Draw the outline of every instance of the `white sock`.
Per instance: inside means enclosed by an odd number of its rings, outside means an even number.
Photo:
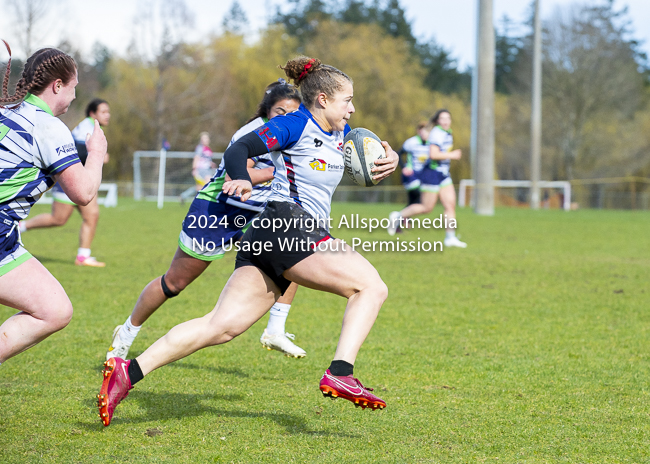
[[[276,303],[272,307],[270,311],[270,316],[268,324],[266,329],[268,334],[272,335],[285,334],[285,323],[289,313],[291,306],[290,304]]]
[[[447,230],[446,233],[446,237],[444,238],[448,239],[455,238],[456,236],[455,230]]]
[[[20,221],[18,226],[20,234],[21,233],[23,233],[27,231],[27,229],[25,225],[25,221]]]
[[[78,251],[77,256],[85,258],[87,258],[91,256],[91,249],[87,248],[78,248]]]
[[[134,326],[131,321],[131,316],[129,316],[125,323],[122,326],[119,333],[120,340],[125,343],[131,345],[136,337],[142,326]]]

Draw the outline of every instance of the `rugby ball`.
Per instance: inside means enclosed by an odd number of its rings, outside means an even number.
[[[375,134],[368,130],[363,128],[357,128],[352,130],[345,136],[343,146],[345,171],[354,183],[363,186],[369,187],[378,184],[372,178],[374,174],[370,171],[375,167],[375,161],[386,157],[385,150],[381,143],[381,140]]]

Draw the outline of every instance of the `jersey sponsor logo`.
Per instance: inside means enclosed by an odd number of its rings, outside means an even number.
[[[268,127],[266,127],[261,130],[256,131],[258,134],[262,139],[266,145],[268,149],[271,149],[278,144],[278,142],[277,138],[273,135]]]
[[[325,160],[319,159],[314,158],[309,164],[312,169],[318,171],[325,171],[327,168],[327,164]]]
[[[60,154],[66,155],[69,153],[75,152],[76,150],[75,145],[74,143],[70,143],[57,148],[56,151],[57,155],[62,155]]]
[[[329,164],[324,160],[315,158],[308,164],[312,169],[316,171],[339,171],[345,169],[344,165],[338,165],[330,163]]]
[[[323,145],[323,141],[319,140],[318,138],[314,138],[315,147],[318,148],[319,148]]]
[[[343,142],[340,142],[338,145],[337,149],[340,151],[343,151]]]

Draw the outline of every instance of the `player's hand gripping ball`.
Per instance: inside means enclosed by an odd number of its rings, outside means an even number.
[[[363,128],[357,128],[350,131],[345,137],[343,146],[345,171],[355,184],[368,187],[376,185],[379,181],[373,180],[373,174],[371,171],[375,166],[374,162],[378,159],[386,158],[386,152],[379,138],[375,134],[368,130]]]

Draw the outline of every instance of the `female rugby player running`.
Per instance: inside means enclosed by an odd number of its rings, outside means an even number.
[[[456,194],[449,171],[450,167],[450,160],[460,160],[462,155],[461,150],[457,149],[452,151],[453,139],[451,128],[451,115],[448,110],[443,109],[436,112],[431,121],[433,128],[428,136],[427,141],[429,152],[429,161],[421,170],[419,175],[420,181],[421,202],[409,205],[401,211],[395,211],[389,214],[390,223],[388,229],[389,235],[394,235],[399,228],[403,220],[421,214],[427,214],[433,210],[439,195],[446,219],[455,219]],[[456,237],[456,229],[451,227],[446,230],[444,246],[466,248],[467,244]]]
[[[63,226],[69,220],[75,207],[79,210],[82,218],[82,223],[79,235],[79,246],[74,265],[93,267],[104,267],[106,263],[98,261],[91,254],[91,247],[96,231],[100,213],[97,196],[87,205],[76,205],[66,194],[57,182],[52,189],[53,200],[51,213],[44,213],[25,221],[19,223],[20,232],[40,228]],[[108,103],[104,100],[96,98],[89,103],[86,109],[86,117],[71,131],[81,163],[85,164],[87,157],[86,137],[93,132],[96,120],[102,128],[109,124],[110,116],[110,109]],[[104,163],[108,163],[108,155],[105,156]]]
[[[178,243],[178,247],[167,272],[149,283],[142,291],[131,314],[123,325],[119,325],[114,329],[112,342],[107,352],[106,359],[114,357],[125,358],[142,325],[151,315],[169,299],[176,296],[205,271],[212,261],[222,258],[225,252],[222,247],[222,239],[225,244],[241,238],[245,224],[237,224],[237,217],[243,217],[247,223],[262,211],[271,192],[271,182],[274,170],[270,155],[266,154],[247,161],[254,186],[251,197],[245,201],[230,197],[220,191],[226,179],[226,172],[223,160],[212,179],[195,197],[184,220]],[[275,117],[297,110],[301,100],[297,88],[283,80],[268,85],[255,115],[233,137],[231,144]],[[299,358],[306,356],[306,352],[291,341],[294,335],[285,333],[285,323],[298,285],[294,284],[284,296],[273,305],[268,325],[261,337],[260,341],[265,348],[281,351],[288,356]]]
[[[87,139],[88,157],[85,167],[80,162],[72,135],[66,126],[56,117],[65,113],[75,97],[75,88],[77,84],[77,67],[73,58],[57,49],[41,49],[28,58],[13,96],[8,95],[8,87],[11,63],[11,50],[5,41],[10,56],[4,78],[0,100],[0,303],[20,311],[0,325],[0,363],[35,345],[53,333],[65,327],[72,317],[72,305],[60,283],[22,245],[17,223],[27,216],[32,205],[57,181],[65,193],[77,204],[86,205],[96,196],[101,180],[103,162],[107,147],[106,140],[99,124],[95,121],[93,134]],[[9,102],[15,106],[5,108]]]
[[[315,59],[301,57],[287,62],[285,73],[299,85],[304,100],[298,111],[272,120],[238,140],[225,153],[226,169],[233,180],[223,183],[223,191],[244,201],[251,195],[252,185],[246,167],[246,159],[271,152],[276,170],[269,201],[259,221],[284,220],[293,227],[276,231],[251,226],[244,235],[234,272],[224,288],[213,311],[202,318],[191,320],[176,326],[138,357],[129,361],[114,357],[105,362],[104,378],[98,399],[100,417],[105,426],[110,424],[115,408],[127,395],[132,386],[153,370],[189,355],[205,347],[225,343],[242,333],[264,315],[293,282],[311,288],[330,292],[348,298],[341,334],[333,361],[321,379],[320,388],[324,395],[346,398],[361,407],[382,408],[387,405],[353,376],[353,367],[358,351],[369,332],[388,293],[386,286],[373,266],[359,254],[331,237],[326,229],[308,227],[315,220],[326,221],[330,213],[331,197],[342,176],[344,169],[342,146],[345,133],[349,131],[348,120],[354,111],[352,81],[346,74]],[[388,158],[376,161],[375,179],[382,180],[395,170],[399,158],[386,142],[382,142]],[[325,242],[330,251],[310,247],[281,251],[277,241]],[[258,255],[249,250],[257,243],[266,244],[263,252]],[[312,168],[315,157],[323,171]]]

